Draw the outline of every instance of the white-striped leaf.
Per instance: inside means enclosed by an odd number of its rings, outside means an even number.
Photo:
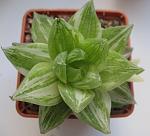
[[[79,11],[78,11],[70,18],[69,23],[85,37],[83,38],[96,38],[100,39],[101,37],[102,32],[101,27],[101,25],[97,16],[96,13],[94,6],[93,0],[88,1]]]
[[[63,102],[61,102],[61,103],[54,106],[48,107],[50,106],[40,106],[39,109],[39,120],[40,132],[43,134],[47,133],[50,130],[58,126],[62,123],[64,122],[65,118],[67,118],[71,112],[71,109]]]
[[[45,15],[41,15],[36,13],[34,13],[34,17],[33,19],[31,32],[33,41],[35,42],[42,43],[48,43],[48,39],[50,30],[53,22],[53,19]]]
[[[67,52],[63,52],[59,54],[58,54],[56,58],[55,57],[54,65],[55,63],[54,68],[54,70],[56,75],[58,79],[64,83],[67,83],[67,76],[66,71],[67,63],[66,65],[67,57]]]
[[[51,60],[48,53],[48,46],[47,44],[39,43],[33,43],[25,44],[13,43],[14,46],[8,47],[10,48],[3,49],[3,50],[5,54],[9,60],[16,68],[21,74],[26,75],[28,72],[32,67],[40,62],[50,62]]]
[[[81,49],[85,51],[86,55],[86,58],[89,63],[98,65],[104,63],[106,58],[108,54],[108,50],[109,50],[107,43],[107,40],[103,39],[101,41],[94,39],[86,39],[80,46]]]
[[[102,80],[102,85],[100,87],[101,90],[106,91],[110,91],[115,88],[119,86],[125,82],[131,77],[135,74],[138,74],[142,72],[143,70],[143,69],[137,66],[131,62],[129,61],[118,53],[114,51],[110,51],[106,61],[105,68],[101,73],[100,71],[100,75]]]
[[[111,91],[109,91],[109,95],[110,95],[113,107],[116,105],[120,105],[118,106],[123,105],[121,106],[131,104],[135,104],[135,102],[134,98],[131,93],[130,90],[128,83],[125,83],[116,88]]]
[[[51,59],[55,59],[56,56],[60,53],[64,51],[67,51],[68,53],[75,48],[76,45],[78,45],[79,40],[76,35],[75,37],[75,32],[70,24],[68,24],[65,20],[61,19],[55,19],[55,20],[52,26],[49,36],[48,44],[50,56],[53,58]]]
[[[103,30],[102,35],[103,33],[102,37],[108,40],[108,46],[112,49],[122,54],[123,52],[124,54],[125,49],[127,46],[129,38],[130,35],[133,27],[133,25],[130,25],[126,26],[122,26],[112,27],[104,29]]]
[[[88,124],[94,128],[106,134],[109,134],[110,133],[110,129],[109,125],[110,121],[111,102],[111,100],[109,96],[106,92],[102,92],[98,90],[95,95],[95,97],[91,103],[82,111],[79,113],[75,113],[75,114],[78,118],[80,120]]]
[[[94,93],[93,91],[83,90],[78,89],[71,87],[71,86],[59,83],[58,86],[60,94],[64,101],[73,111],[77,113],[82,111],[92,100],[94,97]]]
[[[59,93],[57,85],[56,78],[52,69],[52,66],[47,62],[42,62],[34,66],[25,78],[21,84],[18,89],[12,97],[13,100],[22,101],[31,103],[44,106],[50,106],[55,105],[62,101],[61,97]]]

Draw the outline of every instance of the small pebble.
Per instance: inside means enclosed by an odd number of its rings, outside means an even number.
[[[32,18],[28,18],[27,21],[29,24],[32,24],[33,19]]]
[[[108,28],[109,27],[112,26],[113,23],[112,20],[109,20],[107,23]]]
[[[26,26],[26,31],[30,31],[31,27],[30,23],[29,25],[28,23]]]
[[[69,20],[70,16],[66,15],[60,15],[57,17],[62,18],[66,20]]]
[[[25,42],[32,42],[31,34],[26,34],[25,37]]]
[[[120,24],[121,23],[117,20],[113,20],[113,22],[112,26],[119,26]]]

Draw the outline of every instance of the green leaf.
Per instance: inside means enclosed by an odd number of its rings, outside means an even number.
[[[134,25],[130,25],[126,26],[122,26],[112,27],[104,29],[103,28],[103,32],[101,33],[103,33],[102,37],[108,40],[108,46],[112,49],[122,54],[125,50],[126,46],[127,46],[129,37],[131,33],[133,26]]]
[[[101,90],[105,91],[109,91],[119,86],[128,80],[132,75],[141,73],[143,70],[143,69],[137,66],[116,52],[114,51],[110,51],[106,61],[105,69],[101,72],[100,71],[100,75],[102,80],[102,85],[100,87]]]
[[[68,64],[70,64],[77,61],[82,61],[86,59],[85,52],[81,49],[75,48],[77,49],[72,50],[68,55],[67,60]]]
[[[85,58],[86,60],[85,52],[81,49],[75,48],[77,49],[72,50],[69,54],[67,58],[67,64],[68,62],[67,71],[67,77],[69,82],[75,82],[80,80],[84,77],[85,73],[87,70],[87,68],[85,68],[85,65],[87,65],[86,61]]]
[[[93,39],[89,39],[85,40],[81,45],[80,48],[85,51],[85,52],[87,56],[86,56],[89,63],[95,64],[98,65],[96,64],[101,64],[105,62],[105,58],[107,57],[108,53],[108,49],[109,49],[107,45],[107,41],[103,39],[100,41]]]
[[[78,68],[74,68],[70,66],[68,66],[67,69],[67,78],[69,82],[76,82],[82,79],[83,75],[83,70]]]
[[[56,58],[55,59],[54,64],[55,62],[54,69],[55,73],[58,79],[62,81],[63,83],[67,83],[67,76],[66,71],[67,63],[66,65],[67,57],[67,52],[63,52],[59,54],[58,54]]]
[[[59,83],[58,85],[59,91],[61,96],[65,102],[73,111],[77,113],[82,111],[92,100],[94,97],[94,92],[92,91],[77,89],[72,87],[68,85],[66,85]]]
[[[52,72],[52,67],[49,63],[45,62],[42,62],[34,66],[25,78],[21,84],[18,89],[15,93],[12,98],[14,100],[27,102],[39,105],[46,106],[52,106],[57,104],[61,102],[62,100],[58,90],[56,79],[56,78],[53,71]]]
[[[67,118],[71,112],[70,108],[63,102],[61,102],[61,103],[54,106],[49,107],[47,106],[40,106],[39,109],[39,120],[40,132],[43,134],[47,133],[50,130],[58,126],[64,122],[65,118]]]
[[[95,95],[95,97],[91,103],[82,111],[79,113],[75,113],[75,114],[78,118],[80,120],[88,124],[94,128],[106,134],[109,134],[110,132],[109,124],[110,120],[111,103],[111,100],[108,94],[108,93],[100,91],[97,91]]]
[[[98,72],[90,71],[89,71],[85,77],[81,80],[73,83],[70,83],[73,87],[81,89],[94,89],[100,86],[101,84],[101,78]]]
[[[53,19],[45,15],[41,15],[36,13],[34,13],[34,17],[33,19],[31,32],[33,41],[35,42],[42,43],[48,43],[48,39],[50,30],[53,22]]]
[[[84,36],[85,39],[90,38],[96,38],[100,39],[101,38],[102,32],[101,25],[97,16],[96,13],[93,2],[92,0],[89,1],[78,11],[70,18],[69,23]]]
[[[121,105],[135,104],[135,101],[130,91],[129,84],[127,83],[125,83],[116,88],[111,91],[109,91],[109,96],[110,94],[111,100],[112,102],[118,105],[118,104]]]
[[[10,48],[3,49],[3,50],[5,54],[9,60],[21,74],[26,75],[28,72],[32,67],[40,62],[50,62],[51,60],[48,53],[48,46],[47,44],[39,43],[32,43],[26,44],[20,43],[22,44],[17,43],[13,43],[14,46],[8,47]]]
[[[73,29],[71,25],[70,25],[62,19],[55,19],[55,20],[52,26],[49,36],[48,44],[49,50],[50,55],[52,58],[53,59],[60,53],[64,51],[68,51],[69,52],[74,49],[76,45],[77,45],[79,41],[77,40],[79,40],[77,36],[75,35],[75,31]]]
[[[139,75],[135,75],[137,74],[133,75],[129,80],[128,78],[128,82],[143,82],[145,80]]]

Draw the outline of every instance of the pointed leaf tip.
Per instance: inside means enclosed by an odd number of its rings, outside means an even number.
[[[101,39],[102,31],[100,22],[98,18],[95,10],[93,1],[91,0],[89,1],[79,10],[69,19],[69,23],[77,30],[82,34],[85,39],[90,38],[96,38]]]
[[[60,103],[54,106],[48,107],[40,106],[39,109],[39,121],[40,131],[43,135],[44,134],[50,130],[58,126],[62,123],[64,122],[65,118],[67,118],[71,112],[71,109],[63,102]]]
[[[50,30],[52,25],[53,19],[45,15],[37,14],[39,13],[34,12],[34,16],[33,18],[31,32],[33,41],[35,42],[42,43],[48,43],[48,38]]]
[[[12,46],[5,49],[3,49],[4,54],[5,54],[8,59],[15,67],[21,74],[26,75],[31,68],[35,65],[40,62],[50,62],[51,60],[48,53],[48,46],[47,44],[39,43],[14,43],[12,44],[16,46]]]
[[[110,126],[109,128],[110,120],[111,103],[111,100],[108,94],[108,93],[97,90],[96,93],[95,97],[91,103],[82,111],[79,113],[75,113],[75,114],[79,119],[80,120],[88,124],[94,128],[106,134],[109,134],[110,132]]]
[[[57,104],[61,102],[62,100],[58,90],[56,79],[55,75],[52,69],[52,65],[50,63],[46,62],[43,62],[39,63],[33,67],[24,79],[23,81],[13,96],[13,99],[18,101],[22,101],[31,103],[44,106],[52,106]]]
[[[120,54],[116,52],[111,50],[109,53],[109,54],[106,61],[106,68],[101,72],[100,73],[103,83],[100,87],[101,90],[109,91],[119,86],[125,82],[132,76],[135,74],[138,74],[142,72],[143,70],[144,69],[137,66],[131,62],[129,61],[121,55]]]
[[[60,94],[64,101],[74,112],[78,113],[82,111],[93,99],[95,95],[93,91],[84,90],[73,88],[72,86],[66,85],[59,83],[58,86]]]
[[[54,24],[53,22],[52,27],[50,31],[48,43],[49,53],[52,59],[56,59],[54,58],[60,53],[66,51],[69,53],[71,51],[77,46],[79,41],[78,40],[78,35],[75,35],[76,33],[71,25],[67,23],[64,19],[55,19]]]
[[[111,27],[103,29],[102,36],[104,38],[108,40],[108,44],[109,48],[118,52],[121,54],[123,54],[124,53],[126,48],[128,44],[129,37],[131,33],[133,27],[132,23],[131,25],[127,25],[121,26]]]

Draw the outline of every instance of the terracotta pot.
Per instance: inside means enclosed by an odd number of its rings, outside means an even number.
[[[33,9],[35,10],[30,10],[26,12],[23,18],[22,26],[21,41],[22,42],[32,42],[30,30],[32,23],[33,13],[36,12],[40,14],[45,14],[49,16],[56,17],[61,17],[67,20],[70,16],[74,14],[77,10],[68,10],[58,9],[54,10],[44,9]],[[127,16],[120,12],[116,11],[98,10],[97,9],[97,14],[100,19],[101,19],[103,28],[104,27],[107,27],[105,23],[108,22],[110,22],[106,24],[109,24],[111,26],[123,25],[127,25],[128,24],[128,20]],[[38,106],[18,101],[16,103],[16,109],[19,114],[24,117],[37,118],[38,116]],[[118,109],[112,109],[111,116],[111,117],[115,118],[120,117],[126,117],[130,115],[133,111],[134,107],[135,106],[130,104]],[[24,77],[19,73],[18,72],[17,83],[17,87],[19,86]],[[131,83],[129,84],[132,95],[133,95],[133,84]],[[76,116],[72,115],[68,118],[76,118],[74,117]],[[130,41],[128,45],[129,47],[130,45]]]

